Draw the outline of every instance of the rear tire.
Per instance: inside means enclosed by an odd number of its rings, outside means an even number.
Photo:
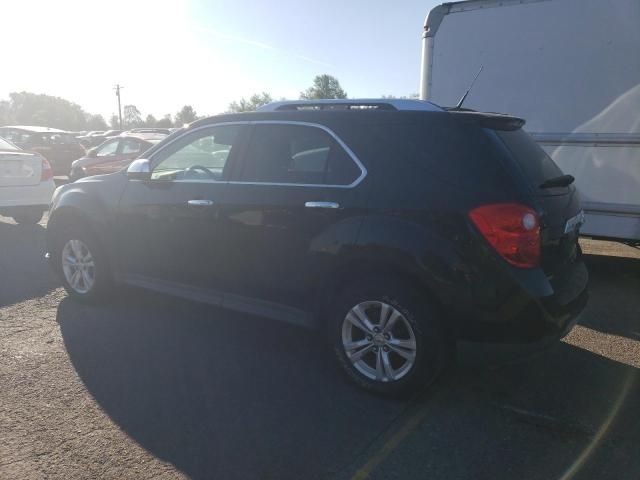
[[[108,259],[97,237],[87,228],[82,226],[70,226],[59,231],[55,239],[55,245],[52,253],[55,269],[61,280],[65,289],[71,297],[86,302],[95,302],[105,299],[112,290],[113,281]]]
[[[21,224],[35,225],[41,221],[44,213],[44,210],[40,207],[23,207],[16,211],[12,215],[12,217],[16,223]]]
[[[343,370],[354,383],[365,390],[387,396],[404,396],[433,383],[451,358],[450,346],[441,324],[442,318],[437,309],[418,291],[407,282],[391,277],[363,279],[352,283],[334,298],[329,328],[330,337],[336,357]]]

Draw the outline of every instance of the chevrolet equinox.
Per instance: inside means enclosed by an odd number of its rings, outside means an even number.
[[[577,240],[583,216],[573,177],[564,174],[522,128],[524,120],[512,116],[441,107],[418,100],[329,100],[273,103],[256,112],[215,116],[197,121],[154,146],[122,172],[86,178],[58,188],[53,198],[47,235],[48,258],[72,297],[91,301],[105,296],[116,283],[141,287],[287,322],[324,327],[341,368],[360,387],[383,394],[398,394],[434,380],[451,357],[458,339],[518,343],[558,340],[571,329],[586,304],[588,276]]]

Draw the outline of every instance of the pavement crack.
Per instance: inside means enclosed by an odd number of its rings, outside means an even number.
[[[560,434],[582,437],[592,437],[596,432],[585,426],[577,423],[559,419],[550,415],[525,409],[511,405],[492,402],[494,406],[512,415],[517,421]]]

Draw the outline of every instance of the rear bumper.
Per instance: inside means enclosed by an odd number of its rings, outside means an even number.
[[[577,323],[588,302],[588,272],[584,263],[579,260],[567,268],[560,277],[547,279],[551,295],[538,296],[525,286],[520,285],[512,288],[509,294],[504,296],[494,308],[478,307],[475,310],[477,314],[461,322],[459,337],[466,340],[502,343],[533,343],[542,345],[556,341],[566,336]]]
[[[10,210],[16,207],[33,206],[42,206],[47,209],[56,187],[53,180],[49,180],[38,184],[30,186],[16,186],[0,187],[0,211],[5,211]]]

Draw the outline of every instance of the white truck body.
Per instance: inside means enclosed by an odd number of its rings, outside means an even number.
[[[575,176],[588,217],[581,233],[589,236],[617,239],[633,243],[640,243],[640,0],[470,0],[439,5],[428,14],[424,29],[420,97],[443,106],[452,106],[456,104],[482,65],[483,70],[463,105],[468,108],[512,114],[527,119],[525,127],[565,172]]]

